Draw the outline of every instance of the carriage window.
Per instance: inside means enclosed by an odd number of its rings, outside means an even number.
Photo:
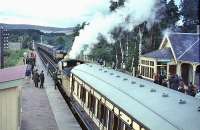
[[[114,114],[114,119],[113,130],[117,130],[119,122],[118,117],[115,115]]]
[[[125,130],[133,130],[129,125],[125,125]]]
[[[80,84],[78,82],[77,89],[77,95],[79,98],[79,88]]]
[[[100,104],[101,110],[101,114],[100,119],[101,123],[103,123],[104,117],[104,113],[105,115],[104,110],[104,105],[101,103],[100,102],[101,106]]]
[[[98,102],[98,108],[97,113],[97,117],[102,124],[106,127],[107,127],[107,123],[108,111],[106,107],[105,108],[104,104],[102,104],[99,100]]]
[[[112,111],[109,111],[109,117],[108,126],[108,130],[113,130],[113,117],[114,115]]]
[[[108,108],[107,110],[106,106],[104,106],[104,115],[103,119],[104,117],[103,123],[106,128],[107,126],[107,122],[108,112]]]
[[[124,124],[122,120],[120,118],[119,121],[118,130],[123,130],[124,128]]]
[[[90,108],[91,100],[91,96],[89,95],[91,95],[89,91],[88,94],[88,102],[87,107]]]
[[[101,104],[99,100],[98,99],[98,104],[97,113],[97,117],[100,121],[101,111]]]
[[[96,100],[95,95],[94,97],[91,93],[90,96],[90,110],[93,114],[94,113],[96,104]]]
[[[81,100],[85,103],[86,101],[86,89],[83,87],[81,87],[81,91],[80,96]]]
[[[72,83],[71,92],[74,92],[74,90],[76,83],[75,79],[73,77]]]

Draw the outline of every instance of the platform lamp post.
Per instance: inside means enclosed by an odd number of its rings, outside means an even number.
[[[3,26],[0,26],[0,67],[1,69],[4,68],[4,49],[7,48],[8,48],[8,33],[7,29],[4,29]]]

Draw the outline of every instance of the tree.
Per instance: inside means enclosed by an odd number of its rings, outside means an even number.
[[[117,0],[111,0],[110,3],[110,7],[109,7],[111,12],[114,11],[119,7],[124,6],[125,0],[121,0],[115,1]]]
[[[56,43],[59,45],[65,45],[65,39],[61,36],[60,36],[56,39]]]
[[[75,28],[73,29],[73,33],[74,37],[79,36],[79,32],[82,28],[83,30],[85,26],[88,25],[86,22],[81,23],[83,24],[77,24]]]
[[[111,44],[109,44],[103,35],[99,34],[98,39],[97,37],[98,41],[98,44],[95,44],[91,51],[89,55],[90,57],[91,58],[96,60],[101,58],[107,62],[108,63],[112,62],[114,60],[113,57],[114,57],[113,54],[113,48]]]
[[[200,24],[199,15],[200,10],[199,9],[199,0],[182,0],[181,3],[181,12],[180,10],[182,17],[183,15],[183,26],[182,30],[185,32],[196,32],[196,26]]]
[[[168,4],[166,4],[166,14],[165,12],[166,15],[164,19],[166,23],[168,29],[169,28],[171,27],[173,29],[174,27],[175,29],[176,23],[179,19],[180,14],[179,13],[178,8],[174,1],[175,0],[170,0]]]

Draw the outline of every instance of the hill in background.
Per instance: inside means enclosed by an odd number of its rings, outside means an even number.
[[[40,30],[41,32],[48,33],[64,33],[68,35],[73,33],[73,27],[63,28],[54,27],[42,26],[36,25],[20,24],[10,24],[0,23],[0,26],[2,26],[9,30],[10,29],[29,29]]]

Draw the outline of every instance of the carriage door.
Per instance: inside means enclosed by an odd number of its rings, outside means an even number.
[[[113,130],[113,119],[114,115],[112,111],[109,110],[109,114],[107,115],[109,115],[108,124],[108,130]]]
[[[113,130],[118,130],[118,126],[119,122],[118,123],[118,118],[114,113],[114,119]]]

